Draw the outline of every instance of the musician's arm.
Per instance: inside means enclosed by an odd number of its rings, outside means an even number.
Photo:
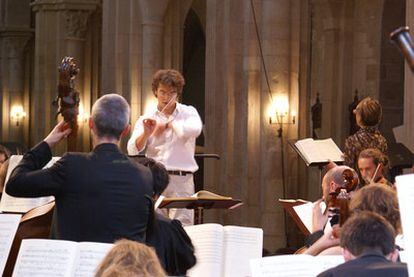
[[[202,122],[200,117],[197,111],[194,107],[188,107],[188,111],[186,111],[186,119],[184,120],[176,121],[174,120],[170,123],[174,131],[178,136],[179,137],[187,139],[190,138],[195,138],[199,136],[202,130]]]
[[[41,169],[51,160],[52,156],[51,149],[47,143],[43,141],[33,148],[27,153],[24,155],[22,160],[13,171],[6,185],[6,193],[12,196],[21,197],[37,197],[55,195],[59,193],[65,175],[62,166],[67,158],[63,157],[50,168],[46,169]]]
[[[144,131],[143,122],[143,117],[140,117],[137,121],[134,128],[133,132],[127,144],[127,151],[129,155],[136,155],[144,149],[146,145],[147,140],[149,136],[146,135]]]

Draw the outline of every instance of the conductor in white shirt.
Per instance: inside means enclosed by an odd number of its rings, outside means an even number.
[[[166,168],[170,176],[170,182],[163,194],[166,197],[187,197],[194,194],[194,186],[193,173],[199,169],[194,157],[196,138],[200,135],[202,128],[202,122],[196,109],[191,106],[178,103],[177,100],[180,96],[185,82],[183,77],[178,71],[169,69],[167,70],[159,70],[153,75],[152,90],[157,100],[157,107],[147,112],[138,118],[132,134],[127,146],[129,155],[135,155],[145,150],[146,156],[155,160],[163,164]],[[166,215],[172,219],[177,219],[181,221],[183,225],[192,225],[194,221],[193,211],[185,209],[171,209],[165,211]]]

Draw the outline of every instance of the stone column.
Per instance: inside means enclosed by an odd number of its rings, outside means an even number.
[[[2,132],[1,141],[13,141],[23,143],[25,143],[23,134],[28,131],[27,116],[18,122],[11,120],[10,113],[12,106],[22,106],[25,112],[28,113],[28,106],[24,104],[26,103],[24,95],[26,74],[25,69],[24,51],[27,43],[33,34],[30,29],[24,30],[15,29],[17,30],[9,29],[0,33],[2,41],[1,55],[4,60],[1,65],[2,79]]]
[[[84,83],[85,72],[82,71],[85,69],[84,52],[85,37],[88,29],[88,20],[92,12],[91,10],[65,10],[63,14],[65,25],[65,35],[66,53],[65,55],[74,57],[76,61],[77,65],[80,70],[79,74],[75,77],[75,88],[80,94],[80,111],[90,115],[91,103],[91,92],[85,90]],[[88,123],[78,119],[77,142],[73,141],[73,146],[68,145],[68,149],[75,149],[78,151],[87,151],[89,147],[90,134],[89,130]],[[81,120],[84,115],[80,114],[79,117]]]
[[[162,67],[163,55],[163,45],[164,43],[163,38],[164,16],[170,0],[154,0],[150,1],[144,0],[139,0],[142,20],[142,73],[141,80],[142,78],[141,103],[141,111],[144,112],[148,103],[153,99],[152,88],[151,90],[152,77],[156,70],[160,69]]]
[[[228,0],[207,1],[206,32],[206,90],[205,147],[207,152],[220,153],[221,161],[205,161],[205,188],[219,193],[242,199],[244,205],[235,211],[208,211],[205,218],[209,221],[216,221],[226,224],[253,226],[260,226],[264,231],[264,246],[271,251],[286,245],[283,210],[277,206],[275,198],[283,198],[280,141],[277,135],[277,128],[269,123],[268,112],[270,101],[254,26],[250,1]],[[298,37],[299,29],[297,25],[291,26],[294,20],[298,21],[299,1],[277,1],[262,0],[254,2],[258,26],[263,48],[264,57],[273,92],[284,92],[291,97],[291,105],[296,105],[298,94],[297,82],[298,60]],[[295,174],[296,167],[295,160],[286,155],[286,184],[293,183],[295,178],[289,178],[289,174]],[[285,137],[294,138],[297,131],[294,127],[289,130],[284,126]]]
[[[31,105],[30,125],[32,130],[36,130],[31,138],[31,144],[34,144],[41,140],[51,129],[56,123],[55,115],[57,109],[50,104],[57,94],[58,72],[57,68],[60,64],[63,57],[69,55],[73,55],[80,65],[80,73],[75,82],[77,88],[82,96],[81,100],[89,110],[89,96],[90,92],[83,91],[83,65],[82,63],[84,51],[84,38],[87,28],[87,20],[88,16],[91,12],[95,11],[98,5],[99,0],[86,0],[82,1],[72,0],[64,0],[60,1],[48,0],[38,0],[32,3],[32,8],[35,14],[36,37],[35,42],[34,75],[34,80]],[[63,152],[63,148],[58,151]]]

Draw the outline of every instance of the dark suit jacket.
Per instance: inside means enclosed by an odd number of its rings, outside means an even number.
[[[97,146],[89,153],[67,153],[50,168],[41,170],[53,156],[47,143],[42,142],[25,154],[22,161],[14,170],[6,186],[6,192],[12,196],[25,197],[55,196],[56,202],[59,239],[78,241],[113,242],[117,239],[124,238],[144,242],[146,229],[151,207],[151,201],[147,196],[152,195],[152,175],[148,168],[132,163],[119,149],[115,144],[101,144]]]
[[[318,277],[338,277],[342,276],[363,277],[395,277],[401,277],[408,276],[407,265],[404,263],[394,263],[386,259],[384,256],[374,252],[370,252],[362,255],[356,259],[346,262],[319,274]]]

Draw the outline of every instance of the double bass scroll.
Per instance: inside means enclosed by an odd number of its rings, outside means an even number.
[[[68,56],[63,58],[61,64],[58,68],[59,73],[58,94],[56,98],[53,102],[53,106],[58,106],[58,110],[56,116],[61,114],[65,122],[69,123],[69,125],[72,131],[68,137],[68,151],[76,151],[76,146],[77,134],[78,126],[77,117],[79,113],[79,104],[80,100],[79,93],[75,88],[75,84],[74,81],[76,76],[79,72],[79,69],[74,58]]]

